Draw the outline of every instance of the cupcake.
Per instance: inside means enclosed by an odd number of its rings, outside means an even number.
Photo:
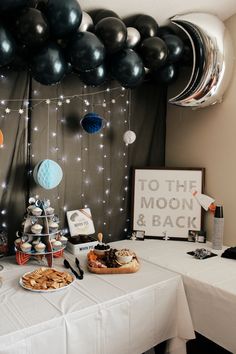
[[[58,223],[51,221],[50,220],[49,225],[50,232],[54,232],[58,231],[58,227],[59,227]]]
[[[55,238],[51,238],[53,239],[50,239],[51,244],[53,245],[53,243],[57,241]]]
[[[50,207],[46,208],[45,211],[46,215],[50,215],[54,214],[54,208]]]
[[[27,209],[27,211],[31,214],[32,214],[32,210],[35,209],[35,205],[29,205]]]
[[[20,249],[21,244],[23,243],[21,238],[17,238],[14,242],[16,249]]]
[[[43,226],[39,224],[35,224],[31,227],[31,231],[35,234],[41,234],[43,227]]]
[[[65,247],[67,243],[68,240],[67,237],[63,236],[61,236],[60,235],[59,240],[62,244],[63,247]]]
[[[40,237],[38,238],[33,241],[32,240],[32,245],[35,249],[35,246],[39,244],[41,241]]]
[[[31,210],[33,211],[31,211],[34,216],[40,216],[42,213],[42,209],[38,207],[36,207]]]
[[[30,252],[32,248],[32,245],[30,243],[26,242],[24,244],[23,242],[20,246],[21,250],[24,252]]]
[[[45,251],[46,245],[44,243],[40,242],[39,243],[35,245],[35,249],[37,253],[41,253]]]
[[[62,247],[62,243],[61,242],[56,240],[57,241],[53,242],[52,246],[55,251],[60,250]]]

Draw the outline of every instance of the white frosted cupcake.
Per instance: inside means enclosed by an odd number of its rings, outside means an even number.
[[[61,242],[56,240],[57,241],[53,242],[52,246],[55,251],[60,250],[62,247],[62,243]]]
[[[40,242],[39,243],[35,245],[35,249],[37,253],[41,253],[45,251],[46,245],[44,243]]]
[[[50,215],[54,214],[54,208],[50,207],[46,208],[45,211],[46,215]]]
[[[67,237],[63,236],[61,236],[60,235],[59,240],[62,244],[64,248],[65,247],[67,243],[68,240]]]
[[[43,227],[43,226],[39,224],[35,224],[31,227],[31,231],[35,234],[41,234]]]
[[[40,237],[32,241],[32,245],[35,249],[35,246],[39,244],[41,241]]]
[[[32,214],[32,210],[35,209],[35,205],[30,205],[27,207],[27,211],[31,214]]]
[[[26,242],[24,244],[23,242],[20,246],[21,250],[24,252],[30,252],[32,248],[32,245],[30,243]]]
[[[38,207],[36,207],[32,209],[32,214],[35,216],[40,216],[42,213],[42,209]]]
[[[21,238],[17,238],[14,242],[16,249],[20,249],[20,247],[23,242]]]
[[[59,226],[58,223],[51,221],[50,220],[49,225],[50,232],[54,232],[58,231]]]

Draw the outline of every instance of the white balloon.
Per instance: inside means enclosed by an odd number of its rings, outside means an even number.
[[[123,139],[126,144],[132,144],[136,139],[136,135],[133,131],[129,130],[125,132],[123,136]]]

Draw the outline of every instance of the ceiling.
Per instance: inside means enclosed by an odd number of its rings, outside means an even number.
[[[167,19],[177,14],[193,12],[209,12],[218,16],[220,19],[225,20],[232,15],[236,13],[236,0],[162,0],[121,0],[117,1],[105,0],[79,0],[80,5],[84,11],[89,11],[103,8],[115,11],[120,17],[125,17],[137,14],[147,14],[153,16],[159,24],[164,24]]]

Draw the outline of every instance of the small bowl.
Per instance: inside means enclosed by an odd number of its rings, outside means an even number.
[[[99,255],[97,256],[102,256],[106,254],[104,253],[108,250],[98,250],[94,248],[93,250],[94,254]]]
[[[115,253],[117,260],[119,263],[126,264],[131,262],[133,258],[133,255],[128,251],[130,250],[128,250],[122,249],[124,250],[120,250]]]
[[[101,249],[97,249],[96,246],[94,247],[93,251],[96,255],[101,256],[105,255],[106,252],[110,250],[110,246],[108,245],[102,244],[102,246],[106,246],[108,248]]]

